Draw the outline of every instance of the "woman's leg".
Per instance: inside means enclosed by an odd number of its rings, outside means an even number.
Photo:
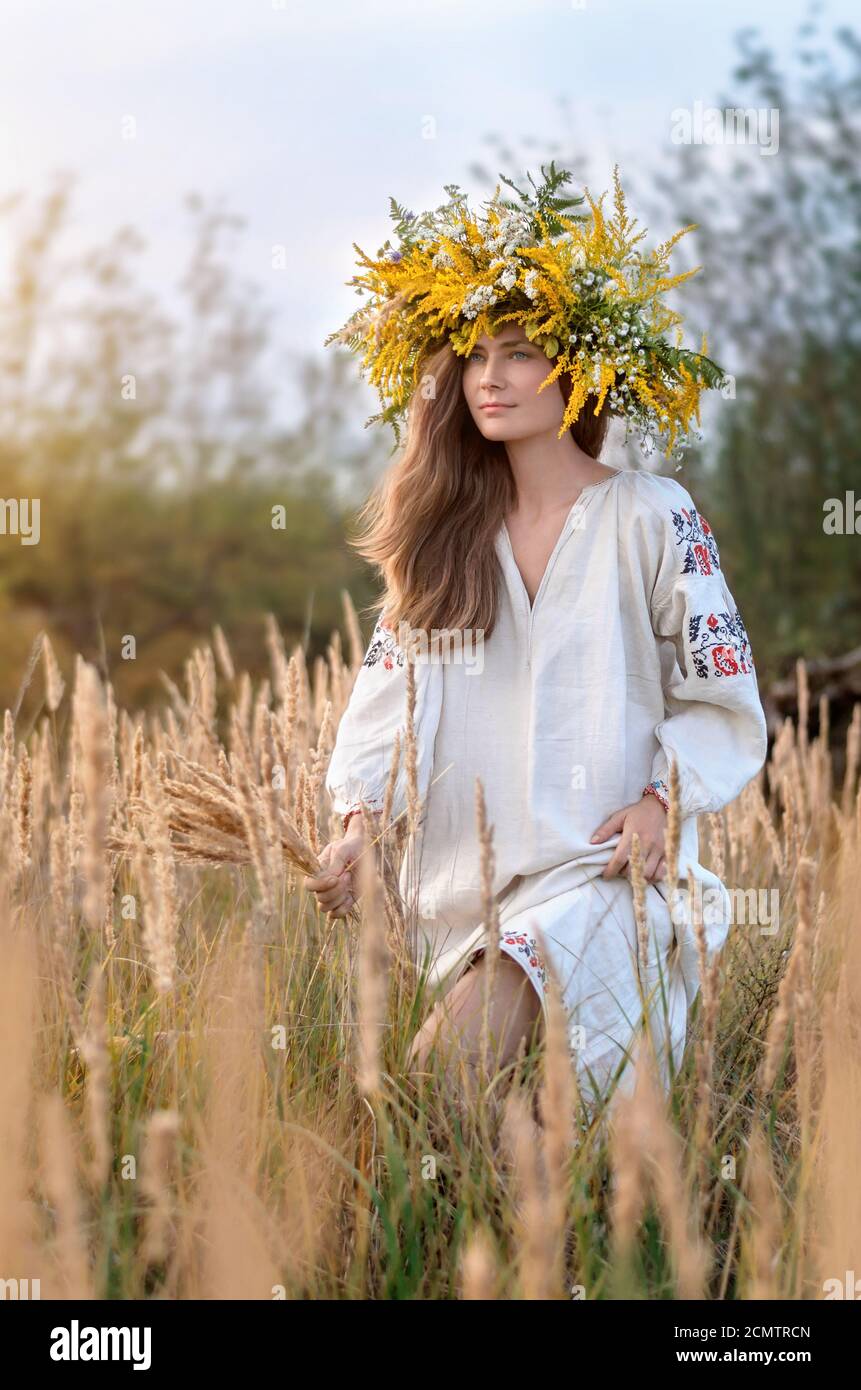
[[[487,955],[483,951],[433,1009],[414,1038],[407,1061],[408,1068],[418,1075],[429,1070],[431,1049],[435,1049],[445,1068],[446,1074],[456,1087],[461,1078],[461,1066],[465,1066],[470,1081],[476,1077],[481,1063],[481,1044],[487,969]],[[515,960],[503,952],[498,959],[493,990],[488,1009],[489,1045],[488,1065],[495,1069],[503,1068],[515,1058],[520,1041],[525,1037],[528,1045],[543,1036],[544,1024],[541,1002],[527,974]]]

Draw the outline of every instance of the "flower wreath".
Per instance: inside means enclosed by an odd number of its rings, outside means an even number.
[[[418,216],[389,198],[397,247],[388,240],[372,259],[353,243],[363,270],[347,282],[369,298],[324,344],[340,341],[362,355],[360,369],[378,389],[383,409],[365,422],[390,422],[397,441],[410,399],[421,383],[429,356],[448,341],[459,356],[468,357],[481,335],[494,336],[505,321],[521,324],[528,339],[541,347],[552,364],[539,392],[567,371],[573,384],[559,431],[560,438],[592,398],[596,415],[609,397],[611,412],[626,419],[626,434],[635,427],[645,454],[661,443],[667,456],[681,458],[694,420],[699,427],[700,393],[723,385],[724,371],[706,355],[706,336],[699,353],[682,347],[681,316],[664,305],[664,295],[702,267],[671,276],[668,258],[677,241],[697,224],[683,228],[647,255],[637,247],[646,231],[635,232],[615,166],[613,215],[605,216],[602,197],[561,197],[558,191],[572,176],[551,163],[538,184],[527,174],[532,191],[523,191],[502,174],[498,177],[517,194],[518,201],[501,198],[499,183],[482,216],[472,214],[458,185],[444,185],[450,201]],[[590,214],[569,214],[568,208],[589,201]],[[674,345],[666,334],[676,328]]]

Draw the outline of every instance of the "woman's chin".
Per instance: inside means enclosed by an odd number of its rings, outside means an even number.
[[[515,423],[508,417],[510,412],[506,411],[494,415],[480,416],[476,422],[478,428],[483,437],[492,440],[504,440],[516,437],[518,432]]]

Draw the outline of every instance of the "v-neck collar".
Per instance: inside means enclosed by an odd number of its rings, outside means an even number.
[[[549,557],[533,601],[530,601],[528,591],[514,553],[508,528],[503,519],[497,539],[504,553],[508,554],[519,579],[527,602],[529,613],[532,613],[540,597],[558,554],[559,550],[570,531],[572,522],[586,496],[613,481],[626,470],[618,469],[608,476],[582,488],[570,509],[564,521],[555,545]]]

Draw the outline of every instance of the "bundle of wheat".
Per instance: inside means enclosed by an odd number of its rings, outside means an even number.
[[[167,799],[166,821],[175,855],[184,862],[215,866],[225,863],[252,864],[261,841],[271,835],[288,861],[308,875],[321,871],[318,858],[289,815],[267,795],[268,789],[253,785],[241,769],[236,769],[236,781],[232,783],[172,749],[170,755],[187,771],[187,780],[178,780],[167,775],[165,757],[161,757],[158,785]],[[138,794],[129,798],[130,817],[134,826],[160,810],[152,797]],[[129,852],[137,841],[134,832],[127,834],[113,833],[107,840],[108,847],[119,852]]]
[[[140,790],[128,798],[129,829],[125,834],[115,828],[105,839],[107,848],[121,856],[133,856],[143,851],[151,856],[163,851],[166,842],[177,860],[198,866],[253,865],[259,882],[264,910],[274,910],[275,889],[285,862],[308,877],[327,872],[309,841],[303,836],[292,817],[278,803],[278,793],[264,785],[254,784],[240,762],[221,761],[221,766],[232,775],[232,782],[173,749],[158,756],[158,774],[154,776],[146,759]],[[390,925],[403,928],[403,912],[398,900],[396,858],[380,853],[378,867],[382,874],[386,910]],[[167,757],[174,758],[186,774],[185,781],[167,775]],[[346,915],[352,923],[360,920],[356,906]],[[394,847],[402,848],[402,837],[395,826]],[[378,845],[380,834],[369,835],[369,848]],[[145,833],[151,826],[156,833]]]

